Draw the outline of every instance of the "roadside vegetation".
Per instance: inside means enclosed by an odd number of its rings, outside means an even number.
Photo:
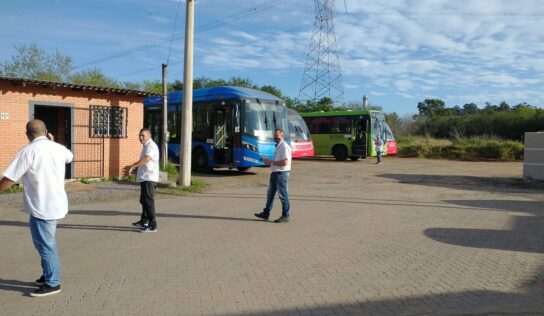
[[[409,158],[416,157],[421,158],[463,160],[472,161],[490,160],[507,161],[518,161],[523,159],[524,146],[522,142],[484,137],[472,137],[457,139],[440,139],[418,136],[397,137],[399,151],[397,156]]]
[[[179,186],[171,188],[170,187],[166,188],[158,188],[156,192],[163,194],[179,195],[183,195],[191,193],[198,193],[203,191],[209,184],[205,182],[200,180],[191,179],[191,184],[187,187],[181,187]],[[160,167],[161,171],[168,173],[168,180],[174,182],[178,179],[179,173],[178,166],[170,161],[168,161],[165,167]]]
[[[462,106],[446,107],[444,101],[437,99],[427,99],[418,103],[419,114],[410,117],[400,118],[394,113],[386,116],[388,123],[396,134],[400,157],[417,157],[437,159],[517,161],[523,160],[524,144],[524,132],[534,132],[544,130],[544,110],[523,102],[513,106],[504,101],[497,105],[486,103],[483,109],[472,103]]]

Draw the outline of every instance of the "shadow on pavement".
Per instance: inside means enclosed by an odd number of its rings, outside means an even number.
[[[506,230],[479,229],[467,228],[429,228],[424,231],[425,236],[437,241],[449,244],[468,247],[505,250],[535,253],[544,253],[544,202],[534,201],[473,200],[448,200],[447,203],[469,207],[473,207],[480,211],[504,211],[522,213],[528,213],[525,215],[512,215],[511,222],[508,226],[512,229]]]
[[[6,291],[21,292],[22,294],[27,295],[35,290],[36,290],[37,286],[32,282],[26,282],[17,280],[1,279],[0,280],[0,291]]]
[[[259,316],[292,315],[490,315],[544,315],[544,303],[541,296],[543,292],[509,293],[485,291],[469,291],[402,298],[371,301],[356,303],[330,304],[314,306],[305,306],[294,308],[276,309],[271,311],[249,312],[247,314]],[[226,313],[217,315],[233,316],[247,313]]]
[[[510,189],[522,190],[526,193],[542,194],[542,185],[539,183],[526,183],[517,178],[495,177],[458,176],[456,175],[436,175],[414,174],[380,174],[378,177],[386,178],[398,181],[399,183],[448,188],[479,191],[495,192],[499,189],[502,191]]]
[[[319,196],[303,195],[289,194],[289,201],[296,201],[319,202],[351,204],[367,206],[368,205],[398,206],[412,206],[426,208],[432,208],[461,209],[466,209],[465,207],[457,206],[453,206],[438,202],[414,201],[387,199],[374,199],[353,197],[331,196]],[[245,200],[250,199],[257,199],[266,202],[266,196],[263,194],[247,194],[225,193],[200,193],[191,196],[191,198],[210,198],[233,199]]]
[[[197,219],[207,219],[218,220],[241,221],[261,221],[258,219],[231,217],[216,216],[198,215],[174,214],[164,213],[157,213],[157,218],[174,218]],[[77,215],[102,216],[140,216],[140,213],[135,212],[115,211],[105,211],[97,210],[99,211],[89,210],[73,210],[68,214]]]
[[[72,224],[61,224],[63,223],[57,225],[57,228],[62,229],[71,229],[94,230],[117,231],[130,232],[140,232],[134,228],[121,226],[92,225]],[[14,221],[0,221],[0,226],[28,227],[28,222]]]
[[[210,173],[207,173],[193,172],[195,176],[204,177],[210,177],[237,176],[247,176],[256,175],[257,173],[250,171],[252,169],[245,171],[240,171],[232,169],[233,170],[214,170]],[[253,168],[257,168],[259,167],[255,167]]]

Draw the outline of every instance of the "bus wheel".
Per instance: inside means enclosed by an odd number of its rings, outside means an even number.
[[[241,172],[247,171],[247,170],[251,168],[249,167],[237,167],[237,170]]]
[[[357,161],[360,157],[358,156],[350,156],[349,158],[353,161]]]
[[[344,161],[346,160],[348,156],[347,149],[346,147],[342,145],[339,145],[333,148],[333,154],[336,160],[340,161]]]
[[[198,172],[204,173],[208,173],[212,170],[208,166],[208,158],[207,154],[204,149],[203,149],[199,147],[193,152],[192,159],[192,169],[193,169]]]

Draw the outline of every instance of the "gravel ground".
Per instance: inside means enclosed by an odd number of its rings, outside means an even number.
[[[125,199],[125,198],[139,195],[139,188],[138,184],[117,182],[96,182],[88,184],[84,184],[80,182],[75,181],[66,183],[66,189],[70,205],[75,204],[84,204],[92,202]],[[4,205],[18,207],[23,207],[22,191],[18,193],[8,194],[0,194],[0,205]]]

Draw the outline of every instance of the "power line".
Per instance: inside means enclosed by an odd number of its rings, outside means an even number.
[[[383,16],[392,15],[417,16],[480,16],[501,17],[505,16],[524,17],[544,17],[544,12],[460,12],[452,11],[448,12],[414,11],[363,11],[358,14],[365,15]]]
[[[170,46],[166,63],[166,65],[168,65],[171,52],[174,38],[175,30],[176,32],[176,27],[180,9],[181,1],[182,0],[178,0],[178,7],[176,12],[176,16],[174,22],[170,44]]]
[[[199,33],[211,30],[228,23],[233,20],[240,18],[249,16],[270,8],[286,0],[269,0],[254,7],[247,8],[238,12],[233,13],[222,19],[210,22],[200,26],[195,31],[195,33]],[[159,45],[173,40],[182,38],[183,33],[176,37],[173,35],[171,39],[161,40],[153,44],[148,44],[131,47],[121,52],[93,60],[82,64],[77,65],[72,69],[76,70],[84,67],[91,66],[108,61],[126,56],[138,51],[140,52],[148,49],[155,48]]]
[[[154,67],[150,67],[152,68],[147,68],[130,72],[128,73],[124,73],[116,76],[112,76],[112,78],[116,78],[128,76],[136,74],[144,73],[152,70],[156,70],[158,68]],[[239,43],[239,46],[242,46],[252,44],[257,44],[268,40],[268,38],[262,38],[259,40],[248,40],[244,42]],[[291,33],[300,29],[305,29],[308,27],[304,25],[303,26],[299,26],[291,28],[282,31],[280,32],[287,33]],[[180,64],[184,61],[177,61],[179,62],[174,62],[168,65],[175,65]]]

